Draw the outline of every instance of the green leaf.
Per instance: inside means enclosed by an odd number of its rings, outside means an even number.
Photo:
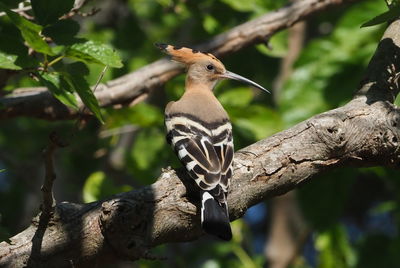
[[[38,52],[43,53],[49,55],[55,55],[50,46],[45,42],[40,34],[42,28],[40,25],[33,23],[7,8],[4,4],[0,3],[0,11],[4,11],[10,19],[13,24],[21,31],[22,36],[31,48]]]
[[[51,1],[47,0],[31,0],[31,3],[35,18],[40,24],[44,26],[55,22],[63,15],[67,13],[72,9],[74,4],[74,0]]]
[[[87,65],[85,63],[81,62],[75,62],[68,64],[58,62],[52,66],[57,72],[64,73],[68,73],[69,75],[82,76],[86,76],[89,74],[89,70]]]
[[[89,74],[89,70],[86,64],[85,64],[81,62],[73,62],[75,63],[67,64],[63,65],[65,69],[69,74],[79,76],[77,75],[84,76],[85,76]]]
[[[4,172],[6,170],[4,169],[0,169],[0,172]]]
[[[105,44],[97,42],[91,41],[86,41],[86,42],[74,44],[68,48],[66,52],[66,56],[74,59],[88,63],[95,63],[99,64],[108,65],[111,67],[119,68],[123,66],[120,58],[116,52],[112,48]]]
[[[64,78],[69,84],[78,94],[83,102],[89,110],[93,112],[93,113],[98,119],[101,123],[104,123],[104,121],[101,113],[99,104],[94,94],[86,80],[80,75],[72,75],[68,73],[63,73]]]
[[[9,53],[1,51],[0,52],[0,69],[21,70],[21,69],[33,67],[38,64],[37,60],[31,57],[26,56],[28,55]]]
[[[0,32],[0,68],[16,70],[20,70],[26,68],[31,68],[37,66],[38,62],[35,58],[28,55],[28,48],[24,45],[24,41],[22,37],[21,32],[11,24],[6,25],[8,26],[2,25]]]
[[[19,70],[23,69],[19,66],[15,64],[16,61],[18,57],[17,55],[7,54],[0,51],[0,68],[5,69],[15,70]]]
[[[361,27],[367,27],[374,26],[380,24],[385,23],[389,21],[393,20],[399,17],[400,15],[400,6],[394,6],[389,10],[377,16],[361,25]]]
[[[49,37],[57,44],[62,45],[71,45],[75,43],[82,42],[82,40],[74,37],[79,32],[80,28],[80,27],[79,23],[73,20],[69,19],[65,20],[60,20],[53,24],[43,29],[42,34]]]
[[[68,83],[66,83],[60,73],[44,73],[40,75],[39,74],[39,78],[42,83],[46,86],[53,95],[54,96],[64,104],[72,108],[77,109],[78,109],[77,101],[73,93],[72,93]]]

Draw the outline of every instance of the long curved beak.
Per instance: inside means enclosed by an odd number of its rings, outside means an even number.
[[[240,75],[233,73],[229,71],[224,72],[226,73],[220,75],[220,77],[225,78],[236,80],[244,83],[259,89],[268,93],[270,93],[270,91],[269,91],[260,85]]]

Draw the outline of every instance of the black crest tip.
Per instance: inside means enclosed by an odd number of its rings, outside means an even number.
[[[168,44],[162,43],[154,43],[155,46],[161,50],[166,50],[166,49],[168,46]]]

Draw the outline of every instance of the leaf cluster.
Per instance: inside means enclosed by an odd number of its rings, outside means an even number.
[[[37,79],[41,85],[46,86],[55,97],[64,104],[78,110],[78,103],[75,93],[79,96],[82,101],[100,121],[103,121],[98,102],[95,97],[92,90],[84,77],[88,74],[87,64],[93,63],[118,68],[122,67],[121,60],[114,50],[107,45],[82,38],[76,36],[80,29],[79,23],[66,16],[73,8],[74,0],[57,1],[31,0],[34,20],[29,20],[11,10],[4,4],[0,2],[0,11],[6,12],[6,18],[2,18],[3,29],[0,33],[1,42],[0,49],[0,68],[29,73]]]

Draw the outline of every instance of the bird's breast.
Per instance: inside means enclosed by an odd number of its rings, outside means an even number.
[[[174,114],[184,114],[197,119],[197,121],[200,121],[205,124],[212,125],[219,124],[223,122],[229,121],[229,117],[227,113],[212,93],[204,93],[202,94],[186,94],[178,101],[168,104],[166,111],[166,116]]]

